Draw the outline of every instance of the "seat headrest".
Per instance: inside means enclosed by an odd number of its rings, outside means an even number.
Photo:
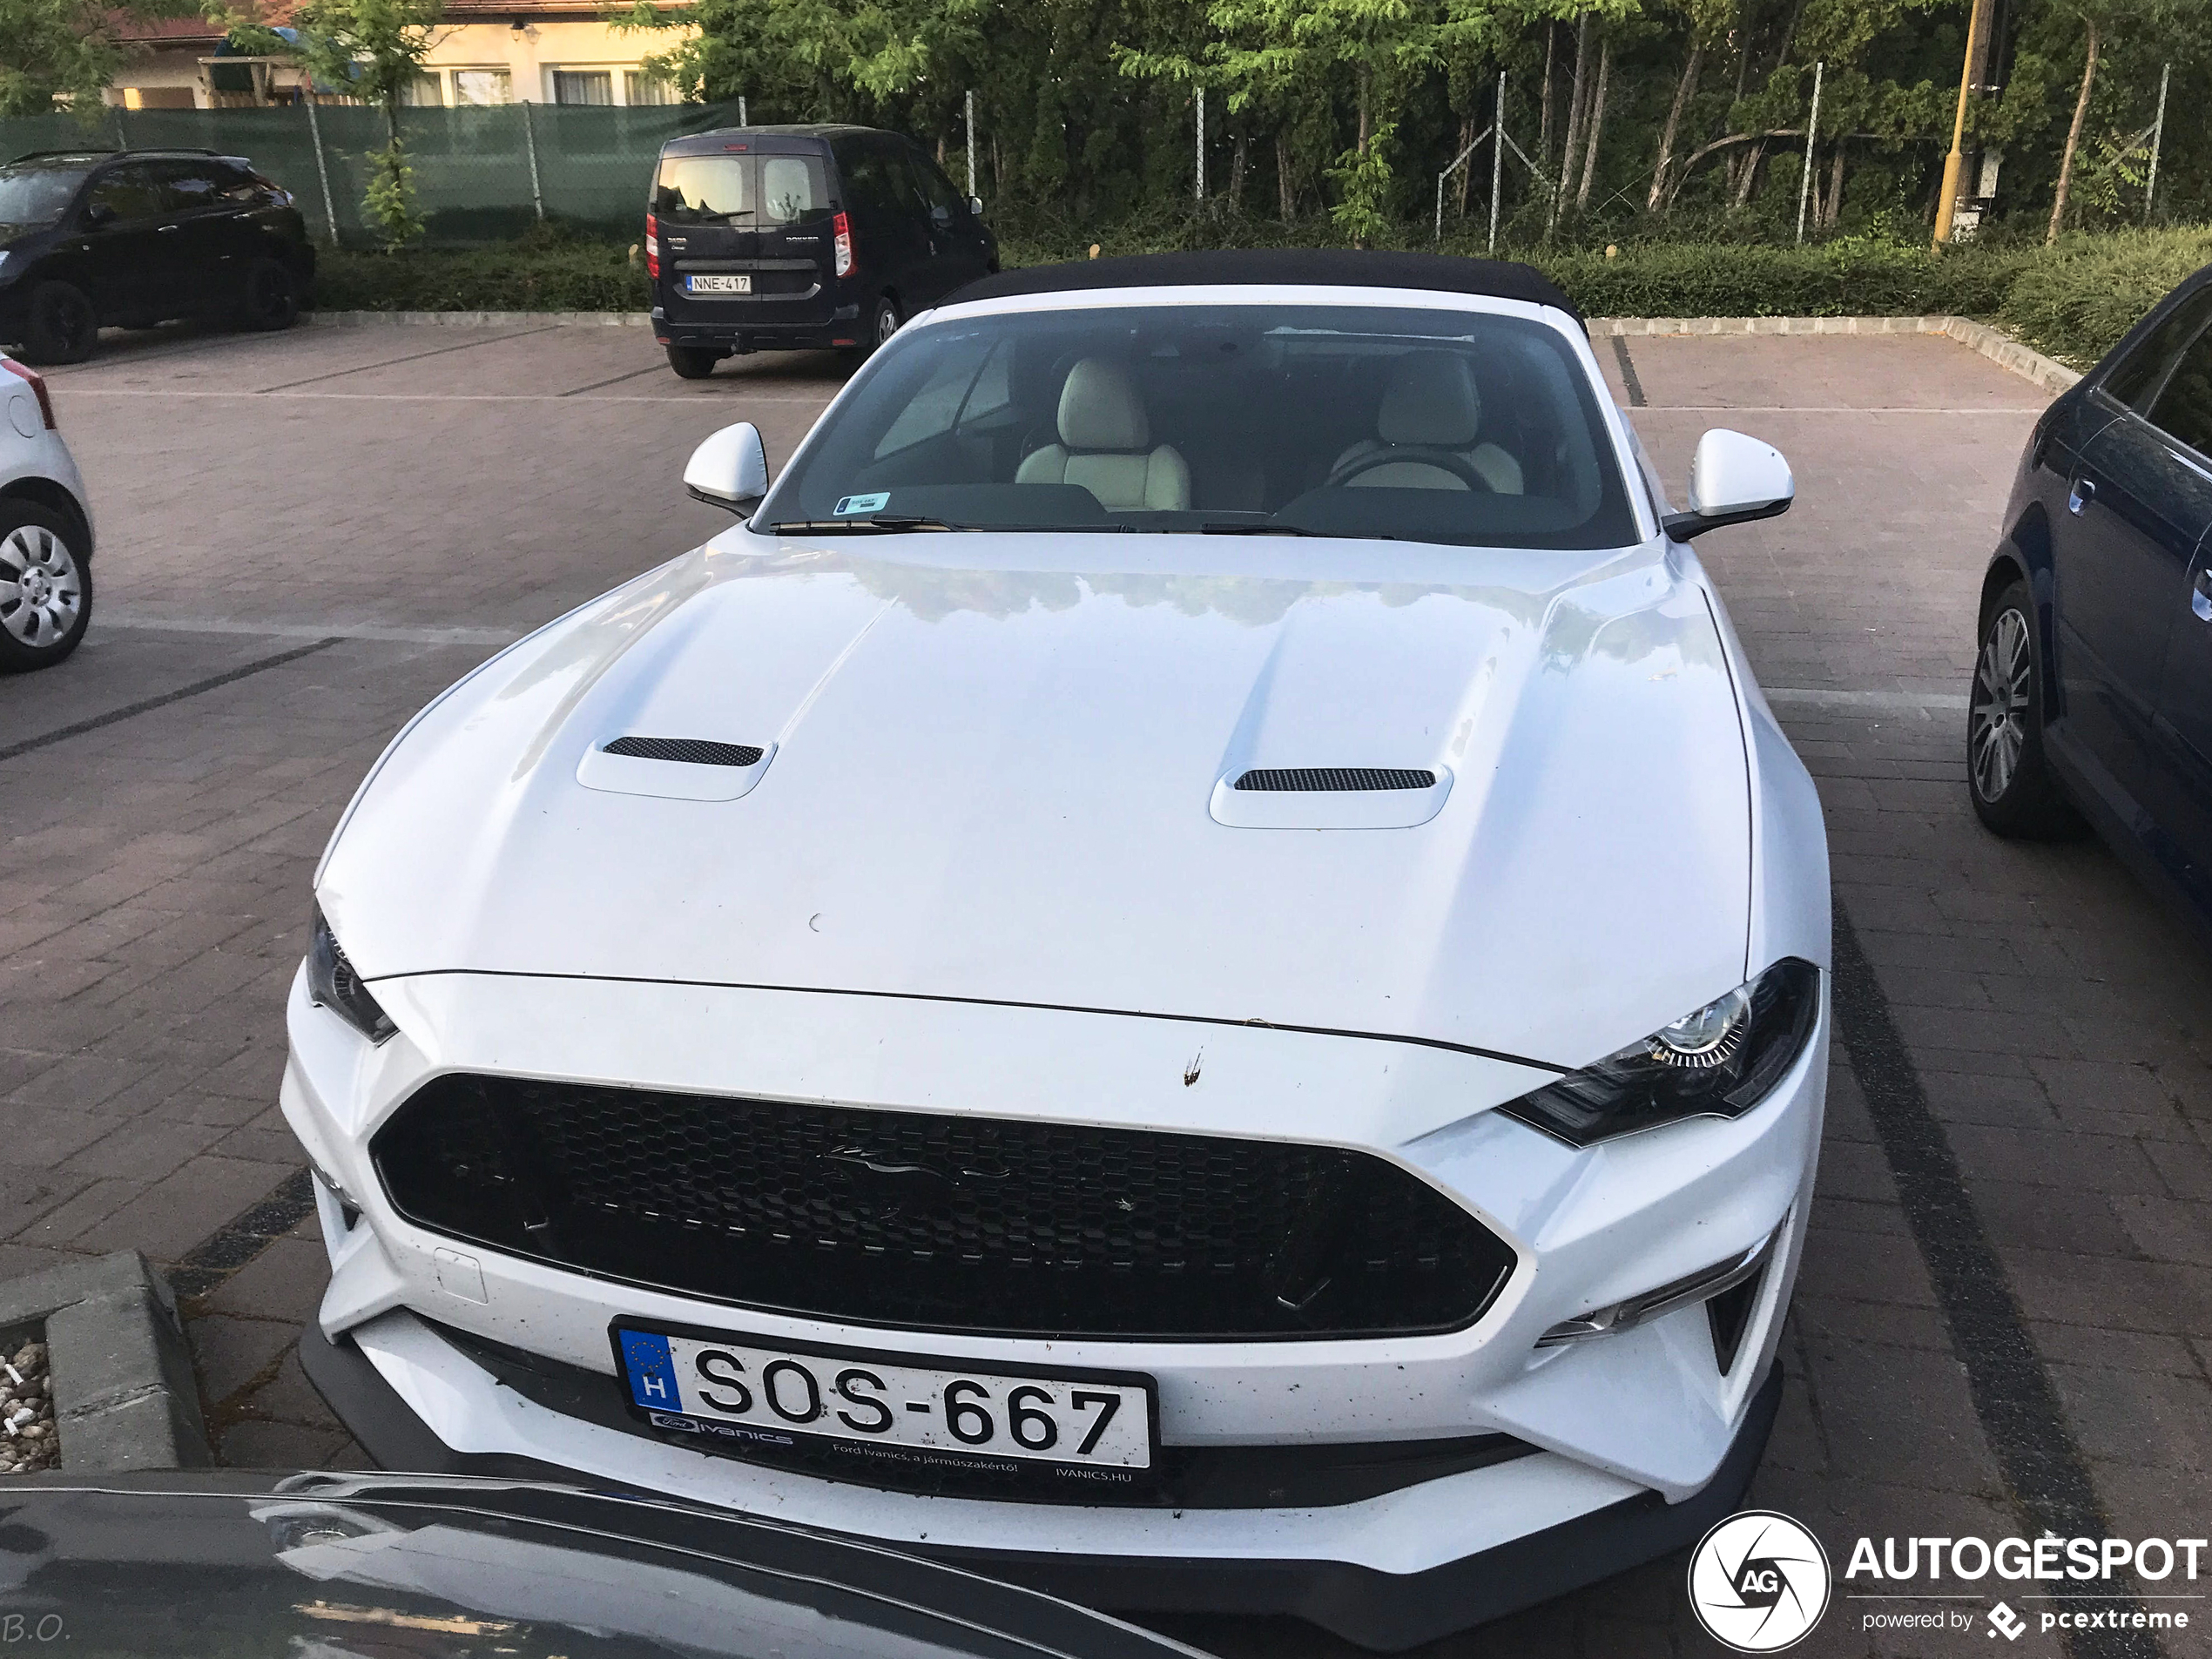
[[[1464,355],[1451,351],[1429,350],[1411,352],[1393,364],[1378,414],[1378,436],[1386,443],[1458,448],[1474,442],[1480,428],[1480,401],[1471,364]]]
[[[1114,360],[1092,356],[1077,361],[1069,371],[1058,406],[1057,424],[1061,442],[1072,450],[1138,451],[1149,448],[1149,424],[1143,405],[1127,366]]]

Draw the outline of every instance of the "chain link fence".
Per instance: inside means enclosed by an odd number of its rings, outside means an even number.
[[[400,111],[399,135],[409,155],[419,205],[433,242],[465,244],[510,237],[543,220],[554,219],[632,238],[640,233],[651,167],[661,145],[671,138],[738,124],[736,105],[604,106],[516,104],[479,107],[406,107]],[[316,239],[362,246],[378,239],[362,210],[368,154],[387,142],[382,112],[356,105],[299,105],[278,107],[182,111],[105,111],[95,126],[66,114],[0,119],[0,158],[44,150],[197,148],[243,157],[293,194]]]

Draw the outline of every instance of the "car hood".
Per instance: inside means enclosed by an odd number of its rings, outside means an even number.
[[[1664,1023],[1744,978],[1750,861],[1748,767],[1732,667],[1695,561],[1660,543],[1626,554],[1547,553],[1252,538],[944,535],[776,542],[737,529],[523,640],[419,716],[363,787],[327,856],[317,894],[345,948],[367,979],[456,971],[773,986],[1177,1015],[1402,1037],[1579,1066]],[[1257,791],[1232,787],[1244,772],[1329,768],[1429,772],[1428,789]],[[622,737],[707,741],[762,752],[750,768],[606,756]]]

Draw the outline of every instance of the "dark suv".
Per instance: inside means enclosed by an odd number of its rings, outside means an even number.
[[[70,151],[34,153],[0,166],[0,342],[16,344],[24,361],[44,363],[77,362],[92,354],[100,326],[145,327],[184,316],[217,316],[257,330],[280,329],[293,322],[314,266],[314,253],[292,197],[241,158],[195,151],[109,152]]]
[[[662,151],[649,203],[645,244],[656,333],[679,376],[704,379],[722,357],[758,350],[830,347],[871,350],[912,315],[968,281],[999,269],[996,239],[981,219],[981,201],[961,196],[925,151],[900,134],[853,126],[813,125],[725,129],[672,140]]]

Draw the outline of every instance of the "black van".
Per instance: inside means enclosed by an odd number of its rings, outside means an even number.
[[[672,140],[661,152],[649,203],[644,247],[653,292],[652,323],[677,374],[703,379],[724,356],[759,350],[834,347],[868,350],[889,337],[902,321],[967,282],[999,269],[997,242],[981,218],[981,201],[962,197],[921,146],[900,134],[842,125],[728,128]]]

